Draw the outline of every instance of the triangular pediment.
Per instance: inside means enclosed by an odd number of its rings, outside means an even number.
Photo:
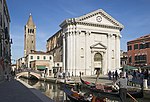
[[[103,10],[102,9],[98,9],[98,10],[92,12],[77,18],[76,19],[75,17],[76,21],[88,23],[95,24],[105,25],[119,27],[119,28],[123,28],[124,26],[112,17]]]
[[[90,48],[101,49],[107,49],[107,47],[101,43],[100,42],[95,44],[91,46],[90,47]]]

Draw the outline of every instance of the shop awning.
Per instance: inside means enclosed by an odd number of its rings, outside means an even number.
[[[125,70],[137,70],[139,68],[131,66],[127,65],[126,65],[122,68]]]
[[[144,66],[140,69],[150,69],[150,65],[146,66]]]
[[[37,66],[37,69],[41,70],[45,70],[46,68],[46,66]]]

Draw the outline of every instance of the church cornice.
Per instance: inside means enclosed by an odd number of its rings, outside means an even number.
[[[82,16],[77,18],[71,18],[63,21],[60,25],[61,28],[66,27],[69,25],[77,25],[77,24],[90,26],[97,27],[107,28],[114,29],[119,29],[121,31],[124,27],[124,26],[108,14],[104,11],[101,9],[99,9],[95,11]],[[114,26],[102,24],[93,23],[89,22],[84,22],[84,20],[88,19],[94,16],[98,15],[99,14],[100,14],[109,21],[113,24],[114,24]]]
[[[78,25],[76,24],[81,25],[83,25],[96,27],[107,28],[113,29],[117,29],[121,31],[123,29],[118,26],[113,26],[101,24],[92,23],[86,22],[78,22],[74,21],[72,22],[65,22],[64,21],[63,26],[72,25]]]
[[[77,24],[82,25],[90,26],[97,27],[106,28],[115,29],[119,29],[121,32],[122,28],[115,26],[106,25],[102,24],[91,23],[85,22],[76,22]]]

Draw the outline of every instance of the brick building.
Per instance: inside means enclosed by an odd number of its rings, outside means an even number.
[[[150,34],[143,36],[134,40],[127,42],[127,49],[128,51],[127,50],[128,60],[128,65],[139,67],[141,67],[145,66],[150,65]]]
[[[3,80],[4,79],[4,75],[5,73],[9,73],[11,69],[11,49],[12,39],[10,37],[10,18],[8,9],[6,0],[0,0],[0,80]]]

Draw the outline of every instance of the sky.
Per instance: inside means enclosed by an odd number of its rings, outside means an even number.
[[[11,20],[10,29],[11,38],[13,39],[12,50],[12,59],[16,59],[15,60],[24,56],[24,27],[26,24],[30,13],[32,14],[33,20],[37,28],[36,37],[36,50],[39,50],[46,51],[46,45],[47,39],[57,32],[60,28],[59,26],[65,19],[79,17],[83,15],[91,12],[98,9],[102,9],[122,24],[124,25],[124,29],[121,32],[122,37],[121,40],[121,50],[127,51],[126,43],[129,41],[142,36],[145,35],[150,34],[150,0],[7,0],[7,5],[8,7]]]

